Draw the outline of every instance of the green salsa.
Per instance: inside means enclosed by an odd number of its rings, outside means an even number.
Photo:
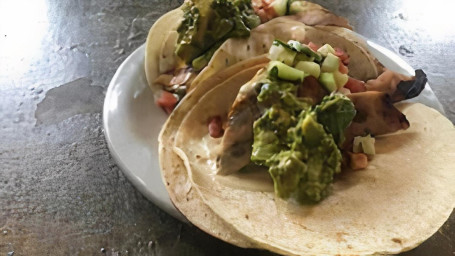
[[[267,167],[274,182],[275,193],[282,198],[292,198],[301,203],[318,202],[325,198],[330,193],[330,186],[333,181],[335,174],[340,172],[342,158],[339,146],[344,141],[343,133],[352,120],[356,112],[353,103],[345,96],[341,94],[334,94],[325,97],[319,105],[313,106],[304,98],[297,97],[298,82],[282,80],[275,71],[257,85],[258,96],[257,97],[259,105],[264,108],[264,112],[260,118],[254,122],[253,128],[254,140],[251,159],[253,163]]]

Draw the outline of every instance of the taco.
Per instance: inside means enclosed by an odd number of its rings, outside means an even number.
[[[259,28],[263,24],[271,22],[283,15],[296,24],[335,26],[351,29],[347,20],[332,13],[316,4],[305,1],[277,0],[273,1],[227,0],[197,1],[187,1],[179,8],[169,12],[156,21],[150,30],[147,38],[145,56],[145,70],[148,83],[155,95],[157,104],[170,113],[177,103],[197,84],[212,74],[245,58],[241,56],[236,56],[223,66],[209,67],[215,63],[222,63],[214,59],[214,55],[220,55],[220,48],[223,48],[224,42],[230,39],[244,39],[253,38],[254,34],[271,32]],[[247,57],[256,56],[266,52],[270,45],[257,45],[262,47],[254,49]],[[242,50],[238,53],[243,54],[248,52]]]
[[[229,123],[222,137],[211,135],[208,122],[219,116],[222,122],[232,119],[237,110],[245,110],[245,98],[257,82],[263,80],[265,71],[281,72],[267,64],[267,70],[260,69],[261,65],[234,75],[213,75],[194,89],[171,115],[160,136],[160,162],[164,179],[172,200],[188,219],[203,230],[228,242],[245,247],[257,247],[288,255],[360,255],[396,253],[411,249],[433,234],[449,216],[455,206],[455,174],[449,169],[454,165],[453,148],[455,131],[451,122],[437,112],[419,104],[399,104],[394,107],[393,103],[415,96],[423,89],[421,85],[426,83],[426,79],[420,71],[416,72],[416,77],[411,80],[389,71],[384,72],[381,77],[366,84],[369,91],[364,98],[355,93],[350,101],[360,105],[355,111],[363,110],[374,115],[376,110],[367,111],[371,101],[377,101],[379,105],[394,113],[390,119],[388,114],[379,116],[379,122],[369,123],[368,129],[385,126],[372,134],[377,135],[403,130],[399,132],[376,137],[376,153],[367,170],[358,172],[347,170],[337,177],[329,196],[317,204],[299,204],[277,197],[276,183],[262,167],[252,168],[229,175],[217,175],[218,147],[223,147],[224,136],[228,135]],[[308,104],[315,104],[314,110],[323,104],[329,102],[329,98],[317,99]],[[370,116],[363,116],[363,120],[355,120],[350,124],[362,125]],[[288,80],[299,80],[299,74],[286,74]],[[345,141],[350,141],[352,132],[343,133]],[[280,38],[284,40],[297,39],[303,42],[313,38]],[[354,63],[359,55],[351,54],[349,62]],[[374,69],[376,65],[364,65],[359,68]],[[188,205],[200,206],[202,211],[196,211]],[[342,148],[342,139],[334,142]],[[397,79],[406,81],[402,83],[392,82]],[[354,126],[353,130],[366,128]],[[321,28],[320,34],[328,32]],[[307,116],[301,118],[306,123]],[[348,96],[335,96],[344,99]]]

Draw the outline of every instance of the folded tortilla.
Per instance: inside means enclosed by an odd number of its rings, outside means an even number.
[[[155,93],[161,89],[161,87],[155,83],[155,79],[161,74],[160,69],[160,62],[163,58],[163,52],[166,47],[168,43],[167,40],[169,37],[170,33],[176,33],[177,28],[180,24],[183,12],[179,7],[165,14],[158,19],[154,24],[149,31],[145,45],[145,58],[144,65],[147,82],[153,93]],[[173,55],[173,46],[171,50]]]
[[[214,236],[238,246],[248,248],[261,248],[258,244],[247,237],[237,232],[231,225],[220,218],[203,202],[199,194],[193,187],[193,185],[186,172],[185,164],[181,158],[173,151],[177,129],[185,116],[199,101],[207,92],[217,85],[243,84],[250,80],[256,72],[265,66],[266,61],[258,64],[258,60],[246,60],[235,65],[220,72],[206,80],[204,84],[185,97],[185,104],[180,105],[172,113],[165,124],[159,136],[159,158],[162,176],[164,182],[172,202],[179,211],[192,223],[204,231]],[[227,94],[236,96],[237,92],[230,90],[236,88],[227,88]],[[228,98],[228,102],[235,99]]]
[[[331,25],[308,26],[303,23],[305,14],[313,18],[313,14],[305,13],[301,13],[294,15],[277,17],[253,29],[248,38],[231,38],[225,41],[215,53],[208,64],[187,87],[191,90],[197,87],[201,82],[220,71],[241,61],[257,57],[267,53],[274,39],[285,41],[293,39],[305,43],[311,42],[322,45],[326,43],[337,46],[343,50],[350,56],[354,56],[355,62],[350,62],[348,66],[350,76],[363,81],[377,77],[383,71],[383,67],[366,49],[366,44],[364,40],[351,30],[343,27],[344,23]],[[150,30],[146,41],[145,62],[146,77],[149,85],[153,92],[160,90],[160,85],[156,84],[155,80],[162,72],[162,66],[171,59],[175,58],[174,51],[177,30],[183,14],[182,10],[178,8],[167,13],[157,20]],[[314,20],[314,25],[325,24],[325,20],[318,21]],[[323,12],[330,17],[338,17],[331,13]]]
[[[437,231],[449,217],[455,205],[455,173],[452,168],[455,164],[455,130],[452,123],[438,112],[420,104],[400,104],[399,107],[411,122],[411,128],[403,132],[378,137],[376,145],[377,154],[365,171],[346,171],[335,181],[332,194],[325,200],[316,205],[301,205],[278,198],[274,195],[272,182],[266,170],[252,170],[248,172],[225,176],[215,176],[216,155],[214,149],[220,144],[220,139],[213,139],[207,133],[206,120],[211,116],[224,113],[229,107],[227,100],[226,86],[231,90],[232,84],[221,84],[205,94],[189,113],[184,116],[178,127],[165,127],[176,129],[173,152],[168,148],[168,154],[177,155],[183,160],[184,165],[179,166],[178,173],[189,180],[191,188],[197,191],[204,204],[209,208],[233,230],[251,239],[255,244],[272,251],[293,255],[355,255],[394,254],[414,248]],[[235,241],[225,240],[235,244]]]

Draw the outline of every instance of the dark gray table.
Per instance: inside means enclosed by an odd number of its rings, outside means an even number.
[[[103,132],[101,112],[106,89],[116,69],[129,54],[144,42],[149,28],[160,15],[180,5],[180,1],[112,0],[82,0],[74,1],[40,0],[26,1],[0,0],[0,255],[243,255],[262,255],[267,253],[254,250],[243,250],[217,240],[189,225],[181,223],[159,209],[141,195],[126,178],[110,156]],[[455,39],[453,1],[434,1],[322,0],[317,2],[348,18],[358,32],[398,54],[414,67],[422,68],[427,72],[430,84],[443,105],[450,120],[455,123]],[[436,255],[447,256],[455,254],[455,217],[453,213],[451,219],[431,238],[416,249],[402,255]]]

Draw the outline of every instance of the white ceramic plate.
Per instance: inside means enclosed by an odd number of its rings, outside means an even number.
[[[114,76],[107,91],[103,113],[104,130],[110,151],[115,160],[128,178],[145,196],[159,207],[171,215],[183,221],[186,219],[175,208],[170,200],[162,180],[159,167],[158,144],[157,138],[161,128],[167,117],[163,110],[155,105],[153,95],[147,84],[144,69],[144,45],[135,50],[121,65]],[[387,67],[401,73],[410,75],[415,73],[409,65],[394,53],[372,42],[368,41],[369,50]],[[443,114],[443,108],[428,85],[421,95],[414,100],[425,104],[438,110]]]
[[[105,135],[112,156],[128,178],[140,192],[164,211],[181,220],[186,220],[175,208],[171,202],[162,180],[159,166],[158,143],[157,139],[162,126],[168,115],[160,108],[154,104],[153,95],[147,84],[144,68],[144,44],[129,56],[119,67],[109,85],[104,103],[103,118]]]

